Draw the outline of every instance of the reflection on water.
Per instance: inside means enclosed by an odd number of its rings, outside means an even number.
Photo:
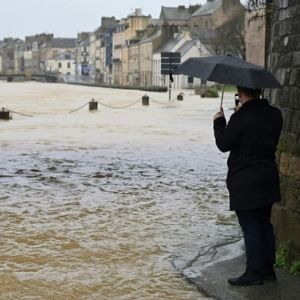
[[[139,104],[125,110],[117,110],[101,107],[99,112],[91,113],[84,109],[72,114],[67,113],[92,98],[101,98],[103,102],[120,105],[126,104],[143,95],[143,92],[102,89],[52,84],[24,83],[0,83],[0,105],[36,116],[32,119],[16,115],[12,121],[0,123],[1,132],[0,197],[0,224],[1,228],[0,251],[0,299],[199,299],[206,298],[186,281],[172,268],[172,259],[180,259],[184,262],[193,257],[201,247],[222,240],[230,240],[235,233],[235,229],[231,214],[227,210],[227,194],[224,183],[225,172],[225,157],[214,148],[210,118],[218,106],[218,100],[201,100],[187,91],[185,102],[168,104],[166,94],[152,94],[153,98],[167,102],[163,105],[150,103],[150,107],[143,107]],[[229,108],[232,102],[229,98],[225,103]]]

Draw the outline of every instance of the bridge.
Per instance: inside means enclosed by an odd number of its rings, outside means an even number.
[[[26,80],[45,80],[48,82],[57,82],[58,77],[54,74],[39,74],[35,73],[31,74],[26,73],[10,74],[1,74],[0,72],[0,80],[3,79],[9,81],[7,82],[11,82],[18,78]]]

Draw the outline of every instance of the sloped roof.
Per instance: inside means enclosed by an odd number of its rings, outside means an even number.
[[[170,51],[182,38],[183,37],[179,35],[179,36],[174,37],[176,38],[171,38],[166,41],[162,46],[155,51],[155,53],[167,52],[171,52]]]
[[[191,41],[187,41],[176,51],[179,52],[181,53],[181,56],[184,56],[195,44],[196,46],[197,40],[189,40]]]
[[[53,38],[51,42],[51,44],[52,48],[75,48],[76,46],[76,38]]]
[[[191,15],[189,11],[189,8],[181,7],[166,7],[162,6],[161,12],[160,19],[171,20],[183,21],[187,21],[189,20]]]
[[[158,30],[149,36],[142,39],[139,43],[140,44],[142,44],[147,43],[152,41],[161,35],[161,31],[160,29]]]
[[[162,24],[162,20],[160,19],[151,19],[150,21],[150,25],[157,26],[163,25]]]
[[[90,39],[88,38],[80,42],[80,46],[89,46],[90,44]]]
[[[75,55],[71,53],[63,52],[65,53],[62,53],[52,58],[55,60],[75,60]]]
[[[222,0],[212,0],[214,1],[209,1],[201,7],[195,12],[192,15],[192,17],[194,17],[206,15],[210,15],[214,13],[222,4]]]

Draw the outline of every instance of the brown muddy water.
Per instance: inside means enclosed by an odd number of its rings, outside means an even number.
[[[101,106],[99,112],[89,113],[87,107],[73,113],[68,113],[94,97],[106,104],[121,106],[129,104],[142,96],[144,92],[105,89],[57,84],[25,83],[0,83],[0,105],[15,111],[35,115],[31,118],[13,114],[13,120],[0,122],[0,183],[1,187],[0,204],[0,299],[85,299],[173,299],[207,299],[196,288],[188,283],[171,264],[175,259],[185,265],[189,265],[201,248],[223,241],[230,241],[236,234],[235,220],[228,210],[227,192],[224,181],[226,173],[226,155],[219,153],[214,144],[212,125],[212,116],[219,106],[219,99],[201,99],[186,90],[184,102],[167,102],[167,94],[148,93],[158,102],[150,102],[150,107],[143,107],[140,102],[126,109],[113,109]],[[230,115],[228,108],[233,106],[233,94],[227,94],[225,102],[225,114]]]

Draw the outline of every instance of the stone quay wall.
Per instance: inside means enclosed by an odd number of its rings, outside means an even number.
[[[281,183],[282,201],[274,207],[273,220],[277,238],[279,242],[292,240],[292,255],[293,259],[300,259],[300,0],[274,0],[273,7],[273,13],[271,25],[271,36],[268,60],[268,66],[272,73],[276,75],[283,87],[282,89],[274,90],[270,91],[271,100],[272,104],[279,106],[282,110],[284,121],[283,131],[278,148],[278,159],[281,178]]]

